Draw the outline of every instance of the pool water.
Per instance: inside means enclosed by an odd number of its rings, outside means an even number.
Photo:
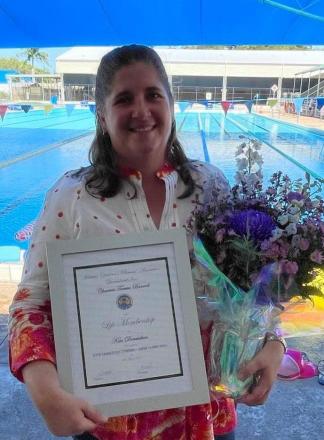
[[[56,109],[46,116],[42,110],[26,113],[8,113],[0,127],[0,245],[18,245],[23,248],[27,248],[28,242],[17,242],[14,237],[17,231],[36,218],[43,202],[46,192],[65,171],[87,165],[88,150],[94,135],[94,117],[88,109],[75,109],[69,117],[64,109]],[[276,171],[280,169],[287,173],[293,178],[304,177],[306,169],[315,176],[324,178],[324,159],[323,155],[324,133],[311,131],[286,124],[253,114],[240,114],[229,112],[225,119],[223,113],[211,112],[176,113],[179,137],[189,158],[201,160],[208,160],[222,170],[233,185],[236,170],[235,161],[235,153],[237,146],[242,142],[241,135],[255,136],[264,142],[261,151],[264,160],[263,173],[266,181]]]

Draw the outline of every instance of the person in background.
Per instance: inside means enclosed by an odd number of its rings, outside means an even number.
[[[97,74],[95,95],[97,124],[95,137],[90,149],[90,167],[68,172],[48,192],[43,210],[35,226],[23,272],[23,277],[10,309],[10,367],[13,374],[25,384],[32,399],[52,433],[59,436],[72,436],[76,439],[123,440],[196,440],[233,439],[236,422],[235,403],[230,399],[215,400],[207,404],[117,417],[105,418],[90,404],[61,389],[55,365],[55,358],[45,245],[49,241],[103,236],[133,232],[153,231],[186,227],[193,210],[203,199],[204,188],[213,180],[224,192],[229,190],[228,184],[220,170],[208,164],[188,160],[176,135],[173,98],[162,61],[154,50],[146,46],[132,45],[114,49],[102,58]],[[242,371],[243,376],[251,375],[258,371],[261,376],[257,386],[241,400],[248,405],[262,404],[268,396],[283,354],[282,344],[272,339]],[[202,330],[202,339],[205,344],[208,337]],[[191,238],[188,231],[188,242],[190,248]]]

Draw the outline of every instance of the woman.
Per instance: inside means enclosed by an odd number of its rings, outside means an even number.
[[[62,436],[78,435],[79,439],[139,440],[208,439],[232,439],[236,420],[234,404],[229,398],[210,404],[105,419],[89,404],[65,392],[60,386],[56,373],[45,249],[45,242],[58,239],[76,239],[92,236],[184,227],[197,203],[201,202],[205,185],[213,178],[225,192],[229,187],[219,169],[200,163],[188,161],[176,136],[172,96],[165,70],[158,55],[148,47],[133,45],[115,49],[104,56],[98,70],[96,87],[97,131],[90,152],[91,167],[65,174],[48,193],[44,209],[37,223],[26,261],[23,278],[11,307],[10,336],[10,364],[13,374],[25,383],[36,406],[43,416],[51,433]],[[248,375],[261,370],[261,379],[254,391],[242,399],[246,404],[259,404],[264,401],[276,376],[283,352],[281,344],[272,340],[245,368],[241,375]]]

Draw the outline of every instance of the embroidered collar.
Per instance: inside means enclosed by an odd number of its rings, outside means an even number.
[[[142,176],[141,172],[130,167],[124,166],[120,166],[119,168],[121,176],[124,177],[132,179],[141,180],[142,180]],[[161,179],[172,173],[176,169],[172,165],[167,162],[165,162],[161,168],[156,172],[156,176]]]

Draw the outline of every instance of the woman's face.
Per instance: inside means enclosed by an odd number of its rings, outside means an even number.
[[[103,112],[99,114],[102,127],[110,136],[113,147],[117,154],[121,164],[139,169],[151,161],[158,166],[162,165],[165,160],[167,143],[171,130],[173,111],[166,91],[155,68],[151,65],[141,62],[137,62],[121,68],[115,75],[110,95],[106,98]]]

